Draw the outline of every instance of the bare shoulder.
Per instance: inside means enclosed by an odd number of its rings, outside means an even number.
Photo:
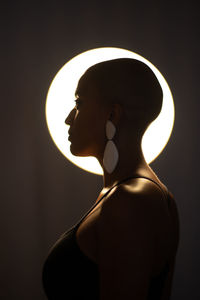
[[[122,184],[114,189],[109,195],[102,205],[101,214],[102,217],[107,214],[109,214],[124,218],[125,217],[131,217],[133,216],[139,218],[138,212],[139,213],[144,215],[148,218],[157,217],[168,213],[167,206],[165,199],[163,199],[163,194],[159,187],[156,186],[155,183],[146,180],[142,178],[139,178],[132,180],[125,184]]]
[[[153,241],[159,241],[160,245],[160,252],[163,251],[168,257],[172,257],[177,251],[179,240],[180,230],[178,210],[173,196],[169,191],[170,202],[170,206],[169,208],[167,200],[163,195],[163,193],[157,185],[151,181],[139,178],[119,186],[110,193],[109,197],[103,203],[101,209],[97,226],[101,237],[109,232],[108,227],[113,228],[113,232],[110,237],[111,240],[122,234],[127,237],[127,242],[129,236],[133,236],[133,231],[135,237],[141,238],[143,237],[145,241],[153,246]],[[163,184],[162,189],[167,188]]]
[[[142,180],[139,179],[119,186],[112,191],[107,199],[103,202],[98,220],[97,226],[99,235],[99,241],[104,242],[104,238],[109,239],[109,243],[116,241],[119,237],[124,239],[124,246],[130,244],[135,245],[135,243],[141,243],[139,246],[150,250],[159,233],[159,231],[166,232],[165,228],[169,227],[169,218],[166,201],[163,198],[162,192],[156,185],[151,182]]]

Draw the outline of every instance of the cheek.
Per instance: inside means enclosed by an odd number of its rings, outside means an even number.
[[[99,118],[101,117],[94,119],[90,127],[91,137],[92,135],[93,140],[97,145],[101,145],[104,144],[106,139],[105,128],[104,121],[103,123],[101,119]]]
[[[76,119],[75,122],[77,131],[75,130],[78,134],[80,143],[85,147],[90,146],[97,148],[105,146],[106,141],[105,122],[106,124],[105,115],[102,111],[98,110],[98,113],[93,113],[97,111],[97,109],[92,107],[91,110],[89,109],[86,111],[80,111],[80,113],[76,115]]]

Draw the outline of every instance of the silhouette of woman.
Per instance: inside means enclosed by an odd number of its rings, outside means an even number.
[[[76,105],[65,120],[66,124],[70,126],[69,130],[70,150],[75,156],[93,156],[97,158],[103,169],[104,186],[95,203],[82,219],[68,231],[62,235],[50,251],[43,268],[43,284],[48,299],[72,299],[127,300],[131,299],[144,300],[165,300],[170,299],[176,256],[179,240],[179,219],[176,203],[172,194],[156,175],[146,162],[141,149],[141,139],[148,126],[159,115],[162,104],[162,90],[156,77],[150,68],[142,62],[132,59],[122,58],[99,63],[89,68],[80,79],[76,91]]]

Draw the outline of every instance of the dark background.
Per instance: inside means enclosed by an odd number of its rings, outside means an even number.
[[[178,253],[172,293],[172,300],[200,300],[200,267],[199,214],[200,210],[198,165],[199,161],[199,53],[200,15],[197,1],[60,1],[44,1],[10,1],[1,5],[1,110],[1,177],[0,230],[1,243],[0,250],[0,299],[7,300],[41,300],[45,298],[41,282],[42,265],[49,249],[59,236],[73,225],[93,203],[102,186],[102,178],[84,171],[71,164],[56,148],[48,132],[45,117],[45,102],[48,88],[57,71],[70,59],[81,52],[94,48],[108,46],[126,48],[147,58],[162,72],[171,88],[174,98],[176,110],[175,126],[170,140],[164,151],[151,166],[175,196],[179,212],[181,225],[181,238]]]

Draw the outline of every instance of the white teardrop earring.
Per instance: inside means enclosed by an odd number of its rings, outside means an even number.
[[[108,140],[104,151],[103,164],[105,168],[108,173],[112,173],[114,170],[118,162],[119,156],[119,154],[116,146],[112,140],[115,134],[116,130],[116,129],[113,123],[112,123],[109,119],[106,124],[106,136]]]

